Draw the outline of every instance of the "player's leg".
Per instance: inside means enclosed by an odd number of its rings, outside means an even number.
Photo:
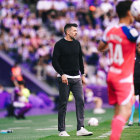
[[[110,82],[106,83],[108,84],[108,95],[109,103],[110,105],[114,105],[114,115],[112,119],[111,126],[111,130],[112,128],[112,126],[115,119],[116,115],[115,115],[117,111],[117,105],[116,107],[117,100],[116,93],[115,95],[113,84]]]
[[[94,96],[93,101],[95,104],[95,108],[101,108],[102,107],[102,103],[103,103],[101,98],[99,97],[95,97]]]
[[[20,118],[22,119],[26,119],[25,118],[24,114],[30,110],[32,106],[30,103],[25,103],[24,102],[25,106],[21,108],[18,112],[17,118],[21,119]]]
[[[135,104],[136,96],[134,98],[134,103],[132,107],[131,117],[130,115],[128,126],[132,126],[133,124],[133,117],[135,110]],[[135,94],[136,95],[140,95],[140,91],[139,84],[134,82],[134,86]],[[140,104],[138,109],[139,111],[139,120],[138,125],[140,125]]]
[[[62,79],[60,78],[58,78],[59,90],[59,102],[58,117],[58,131],[63,132],[61,131],[65,131],[65,121],[66,111],[68,99],[70,90],[69,89],[69,85],[65,84],[67,83],[62,83]]]
[[[72,92],[75,98],[76,111],[77,121],[77,131],[76,135],[79,136],[83,136],[84,134],[84,136],[88,135],[92,135],[94,133],[87,131],[84,127],[84,95],[82,83],[81,78],[77,78],[75,79],[70,79],[73,81],[71,81],[72,83],[70,87],[70,89]]]
[[[115,117],[112,123],[112,128],[111,126],[112,132],[110,138],[110,140],[119,140],[121,135],[121,133],[126,122],[126,121],[129,117],[131,113],[131,102],[130,102],[125,105],[116,105],[115,110],[116,108],[115,113]]]
[[[132,105],[131,114],[129,118],[128,126],[133,126],[133,118],[135,110],[135,101],[136,97],[134,95],[134,104]]]
[[[134,91],[133,86],[132,84],[126,83],[121,84],[117,83],[119,84],[114,84],[114,88],[117,89],[113,92],[116,92],[117,102],[116,106],[115,107],[114,119],[112,123],[112,128],[111,126],[112,131],[111,133],[110,140],[119,140],[121,135],[121,133],[125,124],[129,117],[131,113],[132,101],[133,95]]]
[[[140,127],[140,86],[138,89],[139,101],[139,105],[138,109],[139,113],[139,119],[138,124]]]
[[[114,106],[114,114],[111,124],[111,129],[113,124],[113,123],[116,117],[119,113],[119,107],[116,103]]]
[[[93,101],[95,104],[95,108],[93,112],[95,114],[102,114],[106,112],[103,108],[102,110],[102,105],[103,103],[101,98],[99,97],[95,97],[94,96]]]
[[[138,124],[140,127],[140,93],[139,95],[139,105],[138,109],[139,113],[139,119]]]

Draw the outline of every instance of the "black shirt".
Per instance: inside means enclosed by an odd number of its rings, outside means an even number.
[[[63,38],[57,42],[54,47],[53,55],[52,60],[52,64],[55,70],[61,75],[66,74],[72,76],[80,75],[79,74],[79,69],[81,72],[81,74],[84,74],[84,69],[82,55],[81,46],[79,42],[80,41],[75,40],[71,41],[67,41],[67,40]]]
[[[135,64],[134,75],[134,84],[139,83],[140,83],[140,56],[136,50]]]

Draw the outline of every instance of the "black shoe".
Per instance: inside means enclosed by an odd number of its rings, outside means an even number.
[[[19,115],[15,115],[16,119],[18,119],[19,121],[20,117]]]
[[[24,115],[20,115],[21,120],[22,119],[26,119]]]
[[[26,119],[24,115],[15,115],[16,119]]]
[[[140,122],[138,122],[138,126],[140,126]]]

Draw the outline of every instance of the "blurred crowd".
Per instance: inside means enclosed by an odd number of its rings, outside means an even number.
[[[64,36],[63,28],[66,23],[78,23],[78,32],[77,39],[80,41],[82,49],[85,68],[85,72],[87,75],[86,80],[87,84],[100,85],[106,85],[106,78],[108,70],[110,63],[106,52],[102,53],[98,53],[97,48],[98,43],[102,36],[103,32],[107,26],[113,25],[118,23],[118,19],[115,11],[115,7],[118,1],[116,0],[38,0],[25,0],[22,2],[36,4],[36,13],[32,13],[30,10],[29,5],[26,4],[22,5],[16,0],[1,0],[0,5],[0,50],[4,51],[17,62],[36,75],[39,80],[43,80],[52,85],[56,85],[56,76],[57,74],[53,68],[51,63],[51,59],[54,45],[59,38]],[[134,25],[140,32],[140,24],[136,23]]]

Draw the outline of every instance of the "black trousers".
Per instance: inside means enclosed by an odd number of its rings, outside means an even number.
[[[75,98],[76,113],[77,121],[77,130],[80,130],[82,126],[83,128],[84,126],[84,95],[83,91],[82,82],[81,78],[77,78],[73,79],[72,78],[68,78],[68,86],[66,83],[62,83],[62,80],[59,76],[58,80],[59,90],[59,101],[58,118],[58,131],[65,131],[65,119],[67,106],[69,94],[71,90]]]
[[[135,95],[139,95],[140,97],[140,83],[135,83],[134,81],[134,85]]]

